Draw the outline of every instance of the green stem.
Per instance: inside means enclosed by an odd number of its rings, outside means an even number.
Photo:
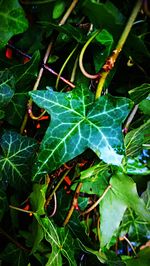
[[[58,84],[59,84],[60,77],[65,67],[72,56],[76,50],[78,46],[78,43],[73,50],[71,52],[67,58],[62,66],[58,75],[57,78],[55,88],[56,86],[56,90],[58,88]]]
[[[84,67],[83,64],[83,60],[84,54],[88,46],[96,36],[99,32],[99,30],[95,32],[88,40],[83,47],[80,54],[79,59],[79,63],[80,69],[84,76],[90,79],[96,79],[99,75],[100,74],[95,74],[93,75],[87,72]]]
[[[114,64],[119,55],[122,50],[124,44],[131,30],[133,24],[141,7],[142,3],[142,0],[138,0],[129,18],[122,34],[119,40],[115,50],[112,53],[111,57],[107,59],[106,63],[104,64],[102,72],[100,78],[97,88],[96,95],[95,94],[95,99],[98,99],[101,95],[102,90],[106,79],[111,70],[114,66]]]

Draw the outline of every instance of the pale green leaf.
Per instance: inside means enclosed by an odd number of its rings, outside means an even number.
[[[99,196],[100,196],[108,185],[108,182],[110,175],[108,172],[109,167],[108,165],[103,163],[104,162],[100,162],[100,163],[89,168],[81,172],[80,173],[80,182],[82,182],[82,186],[80,190],[80,192],[91,194],[95,194]],[[76,183],[71,186],[72,191],[76,189]]]
[[[66,257],[70,266],[75,266],[77,265],[75,261],[74,254],[74,242],[67,228],[58,228],[48,217],[42,218],[39,215],[35,214],[34,215],[38,222],[40,224],[44,231],[46,240],[50,243],[52,247],[52,251],[49,255],[49,258],[47,263],[46,266],[49,266],[62,265],[62,255]]]
[[[100,203],[100,210],[101,224],[100,228],[101,232],[101,247],[104,247],[106,245],[110,246],[109,245],[112,238],[117,232],[117,230],[123,218],[124,213],[127,207],[132,209],[138,216],[146,222],[150,223],[150,213],[149,213],[143,200],[139,197],[136,189],[136,185],[132,179],[128,176],[120,172],[115,173],[110,180],[111,189],[109,189],[109,190],[103,199]]]
[[[126,153],[128,157],[132,157],[137,155],[140,154],[141,151],[143,147],[141,146],[144,144],[150,144],[150,133],[149,135],[150,129],[150,120],[149,120],[146,122],[138,128],[136,129],[131,130],[125,137],[125,139]]]
[[[132,100],[137,104],[139,103],[147,97],[150,92],[150,84],[146,83],[145,83],[140,86],[136,87],[129,91],[129,94]]]
[[[16,35],[23,32],[27,29],[28,25],[27,19],[25,18],[25,14],[18,0],[8,0],[10,1],[1,0],[0,3],[0,22],[1,20],[0,29],[0,47],[2,47],[6,45],[10,38],[14,35]]]
[[[40,184],[34,184],[33,188],[33,192],[30,194],[29,198],[31,203],[32,209],[32,210],[40,215],[41,215],[45,214],[44,205],[45,207],[46,198],[47,184],[42,185]]]
[[[124,120],[129,112],[132,103],[128,99],[119,97],[113,97],[110,95],[103,96],[94,103],[94,95],[87,89],[82,87],[67,93],[55,92],[53,90],[30,92],[30,94],[35,103],[46,110],[51,116],[50,126],[48,127],[41,145],[37,164],[35,168],[35,174],[33,178],[34,179],[39,175],[54,170],[64,163],[79,155],[89,147],[105,162],[111,164],[120,165],[123,157],[124,151],[123,138],[121,124]]]
[[[139,157],[129,158],[131,157],[127,158],[127,160],[125,168],[127,174],[132,175],[148,175],[150,174],[150,170],[147,165],[146,162],[142,162]]]
[[[31,171],[34,158],[37,147],[37,143],[32,139],[21,135],[15,132],[11,131],[8,131],[2,135],[0,142],[1,147],[0,164],[1,177],[3,181],[7,182],[15,188],[17,188],[21,190],[26,189],[26,185],[28,188],[28,183],[30,180]]]

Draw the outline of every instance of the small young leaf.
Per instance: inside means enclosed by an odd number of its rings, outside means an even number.
[[[63,13],[65,9],[65,1],[61,0],[59,0],[55,3],[53,11],[53,16],[52,14],[53,18],[54,19],[58,19]]]
[[[145,115],[149,115],[150,117],[150,93],[147,98],[140,102],[139,107],[139,108]]]
[[[125,119],[131,107],[131,101],[125,98],[113,97],[110,95],[103,96],[95,102],[94,101],[93,94],[83,86],[68,93],[54,92],[53,90],[30,92],[30,94],[35,103],[46,110],[51,116],[51,120],[50,125],[47,130],[41,145],[37,163],[35,169],[35,173],[33,179],[36,179],[38,175],[54,170],[66,162],[85,151],[89,147],[105,162],[111,164],[120,165],[124,154],[123,139],[121,128],[121,124]]]

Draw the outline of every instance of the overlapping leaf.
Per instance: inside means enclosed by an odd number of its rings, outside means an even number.
[[[23,32],[27,29],[28,25],[27,19],[25,17],[24,11],[20,5],[18,0],[10,0],[6,2],[5,0],[1,0],[0,3],[0,19],[1,23],[0,30],[0,47],[2,47],[6,45],[8,41],[12,36]]]
[[[146,122],[138,128],[130,131],[126,136],[125,139],[126,153],[128,157],[132,157],[140,154],[141,151],[143,147],[141,146],[144,144],[149,144],[150,142],[150,133],[149,135],[150,129],[150,120],[149,120]]]
[[[28,97],[27,93],[30,89],[32,84],[35,79],[38,69],[38,64],[40,59],[40,55],[38,51],[36,52],[35,52],[30,61],[23,65],[21,64],[11,67],[11,71],[13,74],[15,78],[15,87],[16,89],[14,95],[11,100],[6,111],[6,120],[12,125],[16,127],[20,127],[26,111],[26,105]]]
[[[14,78],[11,72],[7,70],[3,71],[0,71],[0,111],[3,112],[3,111],[6,106],[10,101],[14,94]]]
[[[26,137],[22,136],[19,134],[15,132],[7,131],[7,132],[3,134],[0,143],[1,147],[0,164],[1,178],[4,182],[8,183],[14,187],[19,189],[25,189],[28,185],[28,181],[30,181],[31,175],[30,177],[31,171],[31,170],[35,154],[37,148],[37,144],[33,139]]]
[[[40,174],[52,171],[64,163],[85,151],[89,147],[103,160],[107,163],[116,165],[120,165],[124,154],[123,139],[121,128],[121,124],[124,120],[129,112],[131,105],[131,101],[125,98],[113,97],[110,95],[103,96],[94,103],[93,95],[87,88],[82,87],[68,93],[55,92],[52,90],[32,92],[30,94],[35,103],[46,110],[51,116],[51,121],[41,145],[38,161],[35,171],[34,179]]]
[[[111,188],[107,193],[104,198],[100,203],[101,224],[100,228],[101,232],[101,247],[105,247],[103,246],[107,245],[109,246],[112,236],[116,233],[116,231],[118,228],[123,217],[125,211],[127,207],[132,208],[137,215],[146,222],[150,224],[150,214],[144,203],[144,201],[139,197],[136,189],[136,185],[132,179],[128,176],[120,172],[119,172],[112,176],[110,180]]]
[[[41,218],[36,214],[35,213],[35,218],[36,218],[39,224],[40,224],[44,231],[46,240],[51,244],[52,248],[52,252],[50,253],[48,261],[46,265],[48,266],[52,265],[50,266],[62,265],[62,255],[66,257],[70,266],[75,266],[77,265],[74,258],[74,243],[72,238],[67,228],[57,228],[57,227],[48,217],[42,218]]]

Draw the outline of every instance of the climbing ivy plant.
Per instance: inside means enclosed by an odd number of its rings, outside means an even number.
[[[150,253],[150,178],[150,80],[149,76],[150,62],[150,45],[149,41],[150,23],[150,7],[147,0],[120,1],[74,0],[45,0],[41,1],[11,0],[0,2],[0,128],[0,235],[1,239],[0,250],[0,262],[1,266],[18,265],[22,266],[101,265],[149,265]]]

